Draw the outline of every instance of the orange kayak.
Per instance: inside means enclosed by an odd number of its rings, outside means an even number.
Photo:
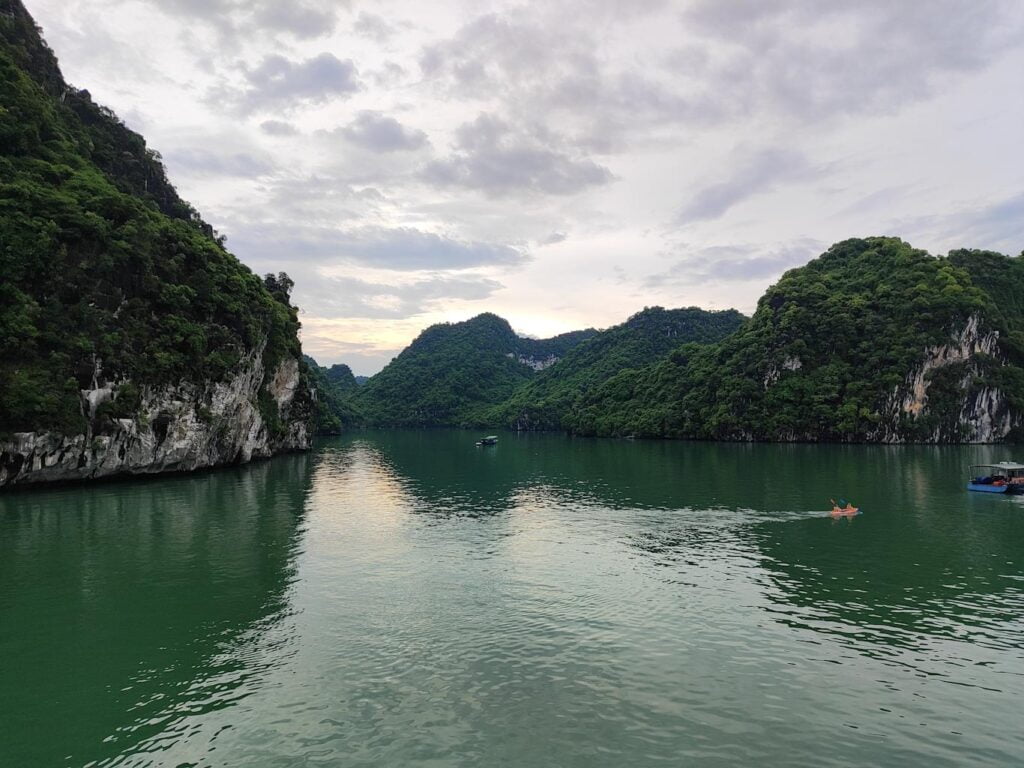
[[[849,505],[843,508],[837,507],[832,508],[831,515],[835,517],[848,516],[854,516],[859,514],[859,509]]]

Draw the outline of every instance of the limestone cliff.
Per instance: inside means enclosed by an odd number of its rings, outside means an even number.
[[[988,383],[988,372],[1007,364],[999,347],[999,331],[983,328],[982,318],[974,313],[963,326],[951,335],[947,343],[925,349],[920,363],[908,373],[904,382],[895,388],[882,411],[884,418],[880,427],[871,439],[887,443],[916,442],[939,443],[992,443],[1004,441],[1022,422],[1022,414],[1011,406],[1007,396],[1001,389]],[[931,402],[937,386],[944,388],[943,415],[936,414]],[[923,432],[914,433],[908,426],[927,424]]]
[[[137,415],[131,418],[112,418],[103,414],[103,405],[116,403],[120,393],[128,391],[128,382],[104,382],[98,371],[91,388],[81,391],[81,406],[89,428],[83,433],[68,435],[52,432],[20,432],[0,441],[0,487],[59,481],[83,480],[115,476],[187,471],[250,461],[284,451],[309,449],[311,443],[315,394],[304,381],[297,358],[286,357],[267,376],[262,345],[243,357],[229,377],[219,382],[182,382],[172,385],[142,387]]]
[[[0,0],[0,327],[0,486],[198,469],[309,447],[315,405],[305,366],[301,364],[298,311],[289,298],[293,283],[286,273],[258,276],[226,249],[226,242],[174,188],[158,153],[85,90],[70,85],[21,0]]]

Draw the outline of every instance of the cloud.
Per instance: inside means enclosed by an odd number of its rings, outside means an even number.
[[[675,221],[680,225],[698,221],[705,221],[719,218],[734,206],[752,197],[770,191],[781,183],[811,178],[818,173],[799,151],[783,148],[767,148],[733,157],[727,165],[732,169],[726,179],[702,188],[678,211]]]
[[[232,209],[231,216],[242,229],[281,227],[282,243],[286,242],[289,229],[297,231],[307,228],[329,230],[350,222],[369,223],[380,219],[381,207],[387,204],[387,198],[375,187],[353,185],[343,178],[330,174],[279,174],[273,178],[265,180],[260,188],[261,202],[257,209],[247,204]]]
[[[232,13],[237,7],[237,3],[233,0],[151,0],[152,4],[169,14],[178,15],[209,21],[223,20],[227,22]]]
[[[386,43],[399,31],[399,27],[378,15],[361,11],[353,25],[353,30],[356,34],[370,39],[380,44]]]
[[[577,147],[605,150],[615,143],[624,125],[640,123],[639,101],[669,98],[652,96],[653,86],[636,74],[626,84],[612,65],[597,55],[601,49],[592,27],[573,18],[548,19],[551,6],[533,6],[500,13],[485,14],[469,21],[448,38],[429,44],[422,50],[418,61],[426,83],[430,83],[446,98],[475,103],[490,103],[492,111],[521,122],[533,119],[539,114],[571,124]],[[590,19],[592,9],[581,10],[580,17]]]
[[[481,191],[496,197],[519,193],[541,193],[553,195],[569,195],[609,183],[614,178],[608,169],[586,158],[547,145],[544,140],[551,141],[551,137],[516,132],[504,121],[492,115],[480,114],[475,121],[463,124],[457,132],[456,151],[447,158],[430,162],[422,174],[424,180],[438,186],[458,186]]]
[[[299,132],[297,128],[289,122],[277,120],[266,120],[260,124],[261,130],[268,135],[277,136],[290,136],[297,135]]]
[[[325,226],[306,226],[293,222],[271,225],[254,222],[237,234],[229,233],[234,250],[249,260],[267,264],[290,262],[327,264],[352,263],[374,268],[401,271],[444,270],[462,270],[484,266],[511,267],[523,265],[530,258],[526,252],[508,245],[461,240],[408,227],[394,227],[366,226],[343,230]]]
[[[234,99],[238,107],[244,112],[266,109],[288,108],[300,103],[320,104],[335,98],[347,98],[363,88],[352,60],[340,60],[332,54],[326,52],[302,61],[293,61],[278,54],[267,55],[258,66],[245,72],[248,88],[238,95],[222,89],[214,97]]]
[[[1021,253],[1024,248],[1024,192],[982,204],[965,204],[958,210],[952,212],[900,218],[889,223],[890,230],[901,233],[901,237],[912,243],[916,241],[932,243],[935,251],[944,251],[960,248],[990,249],[1013,255]]]
[[[336,8],[329,5],[319,6],[314,3],[305,3],[292,0],[285,2],[272,0],[261,4],[255,14],[257,24],[263,29],[284,30],[301,39],[310,39],[329,34],[334,30],[338,20]]]
[[[378,341],[364,342],[347,340],[353,338],[366,338],[374,335],[367,331],[366,325],[378,326],[381,321],[372,319],[351,321],[322,318],[306,315],[303,319],[301,336],[304,353],[313,357],[319,364],[327,366],[337,363],[349,364],[356,375],[372,375],[389,363],[401,350]],[[410,336],[415,335],[415,331],[410,331]]]
[[[950,76],[981,71],[1010,45],[1015,45],[1021,32],[1021,19],[1010,0],[982,0],[968,4],[953,0],[938,0],[928,3],[893,3],[886,0],[866,0],[856,3],[823,3],[805,0],[782,3],[722,3],[715,0],[697,0],[682,13],[684,27],[718,55],[707,57],[698,72],[707,89],[718,89],[743,103],[745,110],[769,111],[805,120],[821,121],[848,114],[893,112],[948,87]]]
[[[738,282],[776,278],[788,269],[804,265],[824,250],[824,244],[808,237],[770,247],[746,244],[701,247],[687,252],[666,271],[649,276],[643,280],[643,286],[651,290],[673,285],[691,286],[703,282]]]
[[[418,61],[425,80],[435,85],[445,97],[471,102],[491,102],[495,112],[524,121],[539,113],[573,126],[579,145],[606,151],[619,141],[619,134],[644,129],[653,117],[650,110],[675,112],[687,109],[673,91],[650,76],[652,69],[623,68],[616,57],[597,55],[602,48],[594,33],[590,7],[573,18],[571,6],[563,18],[549,19],[551,6],[532,6],[515,11],[482,15],[469,21],[449,38],[425,46]],[[635,14],[623,14],[618,27],[624,29]]]
[[[394,61],[386,61],[379,68],[369,71],[366,75],[367,79],[375,85],[382,88],[390,88],[395,86],[407,77],[408,73],[406,69]]]
[[[557,244],[565,241],[568,236],[565,232],[555,232],[551,233],[538,241],[538,245],[544,246]]]
[[[510,246],[478,242],[466,242],[411,228],[385,228],[368,227],[345,234],[344,252],[349,258],[374,266],[402,270],[443,269],[461,269],[483,265],[496,266],[510,266],[522,264],[528,258],[524,252]]]
[[[169,152],[165,157],[169,166],[173,169],[186,172],[198,176],[214,176],[248,178],[255,178],[269,174],[274,171],[274,165],[269,159],[258,157],[249,153],[234,153],[195,148],[184,148]]]
[[[302,296],[304,309],[321,317],[343,318],[404,319],[430,310],[439,303],[450,300],[473,301],[485,299],[504,286],[498,281],[480,276],[450,276],[438,275],[399,284],[373,282],[347,276],[335,277],[319,275],[305,281]]]
[[[375,111],[364,110],[350,123],[337,131],[341,136],[352,144],[376,153],[417,150],[426,146],[429,142],[424,131],[407,128],[394,118]]]
[[[332,0],[291,0],[285,3],[278,0],[150,0],[153,4],[168,14],[179,16],[192,24],[199,20],[215,28],[224,38],[236,43],[249,38],[258,33],[266,33],[273,36],[284,32],[302,41],[330,34],[336,28],[340,12],[348,8],[349,3]]]
[[[420,67],[427,77],[447,80],[447,86],[452,95],[471,96],[487,96],[499,89],[506,92],[525,83],[536,85],[540,71],[547,69],[551,79],[556,80],[566,71],[565,61],[577,57],[592,62],[594,57],[585,53],[572,38],[566,38],[564,48],[558,49],[551,45],[553,32],[524,15],[492,13],[480,16],[468,22],[450,38],[428,45],[420,55]]]
[[[947,227],[947,237],[959,237],[962,243],[977,248],[985,247],[1001,250],[1011,254],[1021,253],[1024,248],[1024,194],[1017,195],[983,206],[961,212]]]
[[[895,184],[874,190],[848,205],[837,213],[836,217],[853,216],[877,216],[878,212],[888,210],[914,192],[913,184]]]
[[[755,118],[799,124],[835,122],[850,115],[892,113],[949,89],[952,77],[983,71],[1024,35],[1024,17],[1010,0],[985,0],[968,4],[955,0],[930,3],[866,0],[856,3],[823,3],[808,0],[768,3],[724,3],[719,0],[695,0],[683,7],[653,1],[635,9],[628,3],[529,3],[517,9],[473,17],[449,37],[425,45],[418,58],[422,73],[445,97],[474,104],[487,103],[489,110],[519,122],[539,113],[560,124],[578,148],[607,153],[635,148],[638,142],[680,141],[679,130],[745,124]],[[632,45],[627,37],[634,32],[646,45]]]

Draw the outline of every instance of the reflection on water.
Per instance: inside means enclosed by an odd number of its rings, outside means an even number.
[[[0,496],[0,658],[4,659],[0,685],[0,718],[4,725],[3,765],[113,765],[125,754],[145,753],[186,737],[203,714],[232,705],[258,688],[269,665],[280,663],[294,637],[288,600],[311,462],[310,456],[291,456],[272,462],[197,476],[14,493]]]
[[[577,440],[555,435],[504,435],[496,448],[476,449],[472,432],[395,430],[325,440],[311,457],[287,457],[241,469],[194,477],[0,496],[0,658],[20,662],[0,677],[0,715],[16,735],[0,748],[0,764],[233,765],[641,766],[668,763],[799,765],[1007,765],[1024,755],[1017,714],[1024,703],[1024,504],[1019,500],[967,496],[962,472],[969,463],[1008,458],[1004,449],[733,445]],[[853,520],[828,519],[829,498],[847,496],[865,512]]]

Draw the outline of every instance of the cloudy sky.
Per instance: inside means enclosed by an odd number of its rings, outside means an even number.
[[[1015,0],[802,0],[772,1],[564,0],[560,2],[255,0],[25,0],[61,61],[67,79],[113,109],[162,153],[176,187],[224,234],[232,251],[258,272],[286,270],[295,280],[305,348],[323,363],[347,362],[359,373],[374,373],[428,324],[495,310],[522,332],[539,336],[618,323],[645,305],[751,309],[770,282],[842,238],[890,233],[937,254],[958,247],[992,248],[1017,255],[1024,247],[1024,6]]]

